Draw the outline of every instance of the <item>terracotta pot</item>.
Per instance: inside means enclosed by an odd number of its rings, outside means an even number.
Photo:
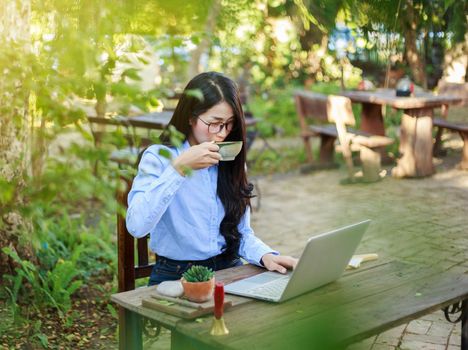
[[[194,302],[201,303],[207,301],[211,299],[213,295],[215,283],[215,277],[211,278],[209,281],[201,282],[187,282],[182,276],[181,281],[184,291],[184,296],[189,300]]]

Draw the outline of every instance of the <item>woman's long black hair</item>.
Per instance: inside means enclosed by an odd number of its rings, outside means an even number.
[[[225,209],[225,215],[220,225],[220,231],[227,243],[223,253],[229,260],[237,257],[240,245],[240,234],[238,230],[238,225],[245,212],[250,205],[250,201],[253,185],[248,183],[246,173],[246,130],[243,110],[239,96],[239,92],[236,85],[232,80],[217,72],[206,72],[198,75],[191,80],[185,88],[169,123],[188,138],[191,132],[189,121],[195,119],[209,109],[223,101],[230,105],[234,114],[235,124],[225,141],[243,141],[243,148],[234,161],[219,162],[218,170],[217,193]],[[166,144],[169,140],[167,128],[161,137],[161,141]]]

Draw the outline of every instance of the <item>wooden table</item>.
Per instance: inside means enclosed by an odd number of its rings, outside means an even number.
[[[432,141],[433,113],[434,109],[454,103],[460,102],[461,98],[453,96],[443,95],[437,96],[430,93],[416,93],[414,97],[396,97],[395,90],[387,89],[373,91],[351,91],[341,92],[342,95],[350,98],[353,102],[362,104],[362,113],[361,130],[379,135],[385,135],[385,131],[382,113],[382,105],[388,105],[394,108],[403,110],[403,115],[401,121],[400,154],[402,154],[391,174],[397,177],[420,177],[432,175],[434,171],[432,159],[433,139]]]
[[[160,112],[153,112],[142,115],[134,116],[117,116],[113,118],[104,118],[89,116],[88,119],[91,123],[113,125],[129,126],[147,129],[161,130],[165,128],[168,124],[173,115],[173,111],[164,111]],[[245,117],[245,121],[246,127],[255,126],[259,120],[253,117]]]
[[[244,302],[226,311],[224,316],[230,335],[214,337],[210,335],[212,316],[203,317],[199,322],[186,320],[142,307],[140,301],[154,291],[154,287],[145,287],[132,291],[112,295],[112,300],[126,309],[126,344],[120,344],[121,349],[141,349],[141,332],[139,316],[145,316],[172,330],[171,349],[336,349],[379,333],[441,308],[457,303],[464,310],[462,322],[462,350],[468,350],[468,276],[466,267],[452,265],[431,267],[397,261],[369,263],[356,270],[347,273],[337,281],[286,302],[278,304],[242,298]],[[258,273],[261,269],[248,265],[217,272],[217,279],[227,283],[238,278]]]
[[[173,111],[163,111],[161,112],[154,112],[143,115],[135,116],[117,116],[113,118],[105,118],[92,116],[88,116],[88,119],[91,123],[107,125],[115,125],[136,127],[148,129],[154,129],[159,130],[164,129],[169,122],[172,116]]]

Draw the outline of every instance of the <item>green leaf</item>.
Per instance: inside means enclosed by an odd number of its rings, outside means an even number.
[[[128,68],[122,72],[122,78],[127,77],[130,79],[137,81],[141,81],[142,80],[138,73],[139,71],[138,69],[134,68]]]
[[[111,315],[114,319],[118,319],[118,315],[116,310],[114,306],[113,305],[108,303],[107,305],[107,309]]]
[[[16,185],[15,182],[9,182],[2,178],[0,178],[0,204],[2,204],[2,206],[6,206],[7,203],[11,202],[14,196],[15,189]]]
[[[105,82],[101,81],[94,83],[94,91],[95,95],[98,100],[102,100],[105,99],[106,91],[106,86]]]
[[[149,61],[143,57],[140,56],[136,59],[139,59],[137,60],[146,65],[147,65],[151,62]]]
[[[455,3],[455,0],[445,0],[444,2],[444,6],[445,10],[446,10]]]
[[[182,133],[177,130],[173,125],[169,125],[168,129],[169,131],[169,136],[171,144],[175,146],[176,147],[180,148],[185,137]]]
[[[48,338],[45,334],[41,333],[37,334],[35,334],[35,338],[36,336],[39,340],[41,344],[44,348],[49,348]]]
[[[193,89],[189,90],[185,90],[184,94],[185,93],[188,96],[194,97],[200,101],[202,102],[204,101],[204,97],[202,91],[199,89]]]
[[[70,286],[66,289],[69,294],[71,295],[83,285],[83,281],[79,280],[75,280],[77,281],[73,281]]]
[[[169,150],[165,148],[161,148],[160,150],[159,148],[158,154],[168,159],[172,159],[172,155],[170,151]]]

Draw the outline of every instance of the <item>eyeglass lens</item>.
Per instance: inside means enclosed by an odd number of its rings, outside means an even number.
[[[208,127],[210,133],[217,133],[221,132],[225,127],[226,129],[226,131],[229,132],[231,131],[234,124],[234,123],[235,122],[231,121],[227,123],[210,123]]]

